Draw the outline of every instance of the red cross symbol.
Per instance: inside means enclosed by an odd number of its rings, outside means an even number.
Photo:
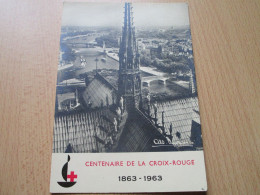
[[[71,171],[70,175],[66,175],[68,176],[66,177],[70,179],[70,182],[74,182],[74,179],[77,178],[77,175],[74,175],[74,171]]]

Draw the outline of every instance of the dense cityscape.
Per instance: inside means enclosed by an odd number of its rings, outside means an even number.
[[[149,83],[143,82],[144,90],[149,91],[153,99],[167,98],[171,98],[185,95],[189,88],[190,74],[194,74],[191,36],[189,27],[167,27],[155,28],[151,27],[141,28],[136,30],[137,43],[140,56],[140,62],[143,78],[148,78],[155,75],[159,77],[163,75],[167,77],[167,85],[162,88],[156,80]],[[118,70],[118,54],[121,29],[110,27],[78,27],[68,26],[62,28],[58,85],[85,82],[85,76],[88,75],[89,81],[95,75],[96,64],[98,70],[104,76],[117,88],[117,80],[115,70]],[[77,68],[77,71],[71,71]],[[148,89],[148,84],[150,88]]]

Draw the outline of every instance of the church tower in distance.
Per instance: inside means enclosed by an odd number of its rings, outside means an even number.
[[[140,56],[138,52],[138,48],[136,43],[135,30],[133,23],[133,15],[131,3],[125,3],[124,21],[124,25],[122,31],[122,36],[120,40],[119,59],[119,68],[118,91],[119,99],[123,96],[125,106],[128,111],[134,108],[140,108],[142,99],[141,88],[141,84],[140,61]]]

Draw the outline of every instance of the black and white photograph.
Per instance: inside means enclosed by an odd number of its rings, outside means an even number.
[[[201,131],[200,116],[192,44],[191,32],[189,22],[188,5],[184,3],[71,3],[65,2],[63,9],[58,70],[56,89],[55,115],[53,137],[53,153],[106,153],[129,152],[163,152],[194,151],[203,150]]]

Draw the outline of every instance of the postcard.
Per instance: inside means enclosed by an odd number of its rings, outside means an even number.
[[[51,174],[50,189],[51,193],[73,193],[152,192],[206,191],[207,187],[197,90],[188,7],[186,3],[88,3],[65,2],[63,9],[58,70],[57,76]]]

